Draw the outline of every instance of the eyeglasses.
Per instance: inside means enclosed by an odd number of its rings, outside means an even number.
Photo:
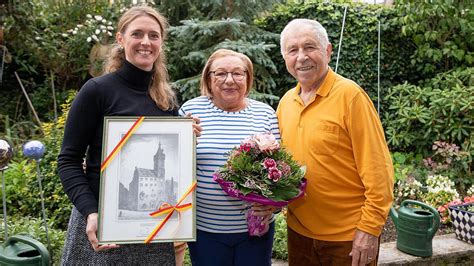
[[[246,72],[248,71],[242,70],[238,70],[231,72],[229,72],[221,70],[216,70],[218,71],[210,71],[209,73],[214,75],[215,79],[220,82],[224,82],[227,78],[230,73],[234,81],[241,81],[245,79],[246,77]]]

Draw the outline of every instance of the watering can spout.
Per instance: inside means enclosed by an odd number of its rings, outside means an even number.
[[[390,209],[390,216],[394,224],[397,225],[398,221],[398,214],[394,207],[392,206]]]

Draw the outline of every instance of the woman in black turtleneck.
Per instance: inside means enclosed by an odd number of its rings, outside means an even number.
[[[80,90],[73,103],[68,115],[61,152],[58,158],[58,170],[64,189],[74,206],[68,228],[68,234],[62,258],[62,265],[148,265],[175,265],[173,243],[125,245],[121,246],[110,244],[99,246],[97,238],[99,185],[104,116],[177,116],[176,98],[168,83],[168,79],[162,47],[167,24],[167,20],[152,8],[142,6],[131,8],[123,14],[117,26],[118,32],[116,36],[117,46],[111,53],[105,69],[108,74],[89,80]],[[84,155],[86,155],[86,168],[85,173],[82,166]]]

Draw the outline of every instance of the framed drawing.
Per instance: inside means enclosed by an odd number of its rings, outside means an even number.
[[[193,122],[191,118],[173,117],[106,117],[104,121],[104,135],[103,140],[99,206],[98,240],[100,244],[112,243],[123,244],[131,243],[187,241],[195,241],[195,218],[196,214],[195,207],[195,142],[192,126]],[[155,216],[149,215],[155,212]]]

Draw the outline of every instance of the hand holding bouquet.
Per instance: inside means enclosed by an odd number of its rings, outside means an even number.
[[[253,202],[278,207],[284,207],[292,201],[304,195],[306,180],[304,179],[305,169],[299,166],[289,153],[280,147],[279,143],[271,133],[264,133],[249,137],[242,142],[240,146],[234,148],[230,153],[226,164],[213,175],[214,179],[229,196],[235,197],[249,202]],[[260,236],[268,231],[268,223],[262,223],[263,218],[258,216],[253,215],[251,210],[247,212],[247,222],[250,235],[256,235]]]

